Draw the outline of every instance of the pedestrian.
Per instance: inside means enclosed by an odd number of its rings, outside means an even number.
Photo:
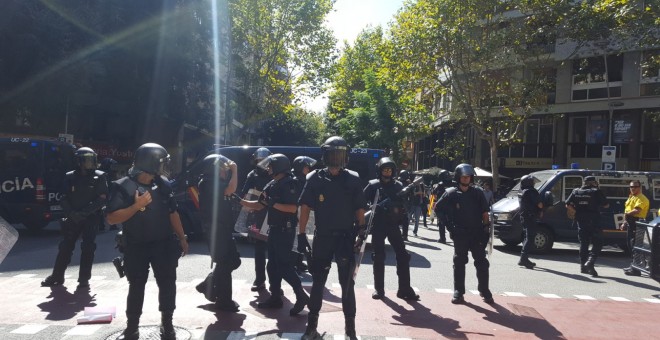
[[[441,210],[437,209],[437,203],[442,196],[445,192],[448,187],[451,187],[452,183],[451,174],[446,170],[442,170],[439,175],[440,180],[435,187],[432,193],[435,197],[435,202],[433,207],[437,220],[437,225],[439,229],[439,237],[438,242],[445,244],[447,243],[446,236],[446,218]]]
[[[543,215],[543,204],[539,193],[534,186],[536,179],[533,175],[524,175],[520,181],[520,192],[518,197],[520,209],[520,219],[524,234],[522,250],[518,265],[526,267],[528,269],[533,269],[537,264],[529,260],[529,254],[531,249],[534,244],[534,238],[537,230],[536,225]]]
[[[635,242],[636,222],[641,219],[645,219],[649,210],[650,204],[648,199],[642,192],[641,182],[638,180],[634,180],[629,183],[630,194],[624,205],[625,223],[619,227],[623,230],[627,230],[627,239],[629,248],[632,255]],[[624,268],[625,275],[634,276],[640,276],[642,272],[632,267],[632,262],[629,267]]]
[[[378,178],[371,180],[364,190],[365,199],[372,204],[382,203],[376,208],[373,225],[371,230],[373,251],[372,255],[373,265],[374,284],[375,290],[371,298],[382,299],[385,295],[384,284],[385,262],[385,237],[389,242],[395,251],[398,282],[398,288],[397,297],[406,300],[419,301],[419,297],[410,285],[410,255],[407,251],[398,227],[405,213],[403,199],[400,195],[403,189],[403,184],[395,179],[396,165],[389,157],[382,157],[377,164]],[[374,201],[378,190],[378,202]]]
[[[422,215],[422,211],[424,204],[424,199],[425,191],[423,185],[421,183],[414,186],[414,190],[410,193],[410,211],[408,211],[408,218],[414,220],[414,225],[413,232],[414,236],[419,236],[417,235],[419,224],[419,219]],[[414,182],[415,178],[414,174],[409,176],[410,183]],[[426,222],[424,219],[424,226],[427,227]]]
[[[296,296],[296,302],[290,310],[290,315],[298,315],[307,304],[309,297],[303,288],[300,279],[295,271],[292,261],[291,252],[296,233],[295,231],[298,220],[297,215],[297,200],[299,196],[298,182],[290,175],[291,165],[289,160],[284,154],[273,154],[261,161],[257,166],[267,171],[273,179],[264,188],[258,200],[252,201],[242,200],[240,205],[256,210],[268,209],[268,216],[269,234],[267,243],[268,247],[268,260],[267,269],[271,294],[268,299],[257,304],[257,308],[279,308],[283,307],[281,283],[283,279],[291,286]]]
[[[174,340],[177,336],[172,321],[176,297],[176,271],[179,257],[188,253],[188,245],[168,179],[162,175],[170,157],[164,147],[154,143],[145,143],[135,151],[133,165],[126,176],[114,182],[110,192],[110,199],[107,206],[107,219],[110,224],[123,223],[123,232],[126,242],[124,257],[124,269],[129,285],[126,310],[127,326],[118,340],[139,340],[139,321],[143,308],[145,288],[149,273],[149,266],[153,271],[159,290],[159,309],[161,315],[160,339]]]
[[[65,216],[60,222],[63,239],[60,243],[52,274],[41,282],[41,286],[50,287],[62,285],[65,281],[64,274],[70,262],[78,238],[82,237],[81,248],[81,255],[78,280],[78,288],[88,288],[96,247],[95,239],[101,218],[102,209],[106,202],[108,192],[108,188],[105,174],[97,169],[97,154],[91,148],[81,147],[75,153],[75,158],[77,165],[76,169],[66,173],[64,184],[61,192],[63,196],[60,201]]]
[[[301,192],[306,183],[306,178],[308,174],[312,171],[317,163],[316,159],[306,156],[298,156],[293,160],[292,169],[294,178],[298,183],[298,188]],[[300,273],[308,271],[308,264],[303,262],[304,258],[304,254],[298,252],[297,247],[297,237],[294,241],[294,250],[292,250],[296,253],[292,256],[295,258],[294,268],[295,267],[297,272]],[[311,225],[313,226],[313,222]]]
[[[575,209],[575,218],[578,228],[578,237],[580,244],[579,250],[581,273],[589,274],[594,277],[598,276],[594,266],[595,262],[601,251],[603,243],[603,231],[600,222],[600,209],[610,207],[605,196],[598,186],[598,182],[595,176],[586,176],[582,187],[574,189],[565,202],[567,209]],[[591,243],[592,245],[591,251],[588,250]]]
[[[350,149],[344,139],[335,135],[327,139],[322,146],[322,158],[325,168],[312,171],[307,177],[307,183],[300,196],[299,203],[301,212],[299,223],[298,248],[301,253],[308,252],[309,246],[306,231],[310,210],[314,210],[316,229],[313,240],[311,272],[313,281],[308,307],[309,311],[306,329],[302,339],[314,339],[320,337],[317,329],[324,288],[333,258],[337,261],[338,277],[342,290],[342,305],[345,321],[345,333],[351,339],[356,339],[355,322],[356,309],[353,274],[355,263],[356,232],[353,221],[358,222],[358,230],[364,235],[366,228],[364,217],[366,202],[361,188],[360,179],[356,172],[346,169]]]
[[[240,195],[246,200],[252,200],[260,195],[264,187],[270,182],[271,178],[265,170],[258,167],[257,164],[267,157],[272,154],[270,150],[264,147],[259,147],[252,155],[252,164],[255,168],[248,173]],[[252,284],[251,291],[258,291],[265,290],[266,274],[266,263],[267,241],[253,237],[254,245],[254,251],[255,279]],[[260,230],[266,217],[267,209],[250,213],[248,220],[248,225],[256,226],[256,230]]]
[[[491,183],[488,181],[484,181],[482,185],[482,187],[486,200],[489,205],[491,205],[495,203],[493,190],[492,192],[491,187]]]
[[[455,168],[454,179],[457,183],[457,187],[448,188],[438,202],[438,209],[443,212],[454,243],[453,271],[454,279],[454,292],[451,302],[455,304],[464,303],[465,285],[465,267],[468,261],[468,252],[472,253],[478,281],[478,290],[484,302],[491,304],[495,302],[489,287],[489,263],[486,257],[486,246],[490,235],[489,208],[481,189],[473,185],[475,173],[474,168],[469,164],[460,164]]]
[[[212,262],[215,263],[211,272],[206,279],[196,286],[196,290],[204,295],[209,301],[213,302],[216,309],[228,312],[238,312],[239,306],[232,298],[232,280],[231,273],[239,267],[242,262],[233,237],[232,199],[237,187],[237,164],[221,154],[212,154],[205,157],[203,161],[204,164],[198,184],[199,192],[200,217],[203,229],[209,242],[209,249]]]

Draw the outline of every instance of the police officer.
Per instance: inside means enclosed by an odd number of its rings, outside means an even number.
[[[439,229],[439,237],[438,242],[441,243],[446,244],[446,231],[445,218],[446,217],[442,216],[443,212],[437,209],[437,203],[444,193],[447,187],[451,186],[451,174],[446,170],[442,170],[439,175],[440,180],[433,190],[432,194],[435,196],[435,203],[433,208],[436,215],[437,221],[437,225]]]
[[[241,196],[245,199],[249,199],[250,192],[260,192],[269,183],[271,179],[267,172],[263,169],[258,167],[257,164],[267,157],[272,154],[269,149],[262,147],[256,150],[252,156],[252,162],[254,169],[248,173],[244,184],[242,190]],[[254,239],[255,255],[254,254],[255,272],[255,279],[251,288],[252,291],[258,291],[266,289],[265,283],[266,281],[266,260],[267,242],[263,240]],[[261,227],[266,217],[267,210],[264,209],[251,214],[248,220],[248,225],[256,225],[257,229]]]
[[[293,245],[297,220],[297,200],[299,192],[297,181],[293,179],[290,173],[291,166],[288,158],[282,154],[272,154],[257,165],[268,172],[273,179],[263,190],[258,201],[250,201],[242,200],[240,204],[255,210],[267,209],[269,230],[268,242],[268,260],[267,269],[269,280],[271,296],[265,301],[258,303],[257,308],[279,308],[283,307],[281,284],[283,278],[292,287],[296,297],[296,302],[290,310],[290,315],[298,315],[307,304],[309,298],[304,289],[291,261],[291,252]]]
[[[493,296],[489,288],[489,263],[486,257],[485,248],[490,234],[489,229],[489,207],[481,189],[473,185],[475,170],[470,164],[460,164],[455,168],[454,179],[457,183],[457,187],[448,188],[438,202],[438,209],[444,213],[445,220],[450,231],[450,236],[453,235],[454,247],[453,267],[454,281],[454,293],[451,302],[455,304],[464,303],[465,285],[465,266],[468,261],[468,252],[472,253],[478,281],[478,290],[485,303],[494,304]]]
[[[648,199],[642,192],[641,182],[638,180],[634,180],[629,183],[629,189],[630,191],[629,196],[625,203],[624,208],[625,218],[626,222],[620,226],[620,228],[627,231],[627,238],[631,253],[634,246],[636,227],[636,222],[641,219],[645,219],[649,210],[650,204]],[[631,263],[630,267],[624,268],[624,274],[631,276],[640,276],[642,272],[632,267]]]
[[[110,183],[118,179],[117,172],[117,161],[109,157],[106,157],[100,161],[99,170],[105,173],[108,187],[112,184]],[[106,222],[104,217],[101,217],[102,220],[98,230],[104,231],[106,227]],[[118,227],[115,225],[110,225],[109,228],[111,230],[116,230]]]
[[[404,201],[405,219],[401,223],[401,227],[402,237],[404,241],[408,241],[408,234],[410,219],[409,212],[412,210],[410,197],[404,197]],[[407,186],[412,182],[410,178],[411,176],[408,170],[403,169],[399,172],[398,179],[402,184],[403,186]]]
[[[142,313],[145,288],[151,266],[159,289],[159,309],[161,313],[161,339],[175,340],[176,335],[172,320],[176,297],[176,269],[179,257],[188,253],[188,246],[177,210],[177,204],[173,197],[168,179],[162,176],[163,170],[170,158],[166,150],[160,145],[153,143],[146,143],[139,147],[135,152],[133,165],[127,176],[118,180],[113,183],[107,208],[107,221],[112,224],[123,223],[123,233],[126,239],[126,246],[124,254],[125,271],[129,284],[126,309],[127,325],[119,339],[124,340],[139,340],[139,319]]]
[[[78,288],[88,288],[96,246],[95,239],[101,216],[101,211],[106,202],[108,188],[105,174],[97,169],[97,155],[91,148],[81,147],[74,153],[77,164],[77,169],[67,173],[62,191],[63,196],[60,202],[66,217],[61,220],[61,230],[64,238],[60,243],[52,274],[41,282],[41,286],[49,287],[62,285],[64,281],[64,273],[70,262],[77,239],[82,235],[80,264],[78,280]]]
[[[352,339],[356,339],[355,324],[356,311],[353,273],[355,265],[355,256],[354,249],[356,238],[356,232],[353,221],[358,220],[359,230],[366,230],[364,215],[366,203],[361,187],[359,176],[356,172],[345,169],[348,162],[349,147],[344,139],[336,135],[327,139],[322,146],[322,160],[326,168],[312,171],[307,177],[307,183],[301,194],[299,201],[301,213],[299,222],[298,251],[304,253],[310,248],[305,231],[310,211],[314,209],[316,230],[313,241],[312,255],[313,261],[310,267],[313,283],[308,306],[309,310],[307,326],[302,339],[314,339],[320,336],[317,329],[324,288],[333,258],[337,261],[338,277],[342,290],[342,304],[345,321],[345,333]]]
[[[580,244],[580,248],[579,252],[580,258],[581,273],[589,274],[594,277],[598,276],[594,266],[596,260],[600,253],[603,243],[603,232],[600,223],[600,214],[599,209],[610,207],[605,196],[598,186],[598,182],[595,176],[588,176],[584,178],[584,185],[580,188],[574,189],[565,202],[568,210],[569,206],[575,210],[575,218],[578,228],[578,236]],[[590,242],[592,245],[591,251],[589,251]]]
[[[298,156],[293,160],[292,167],[294,178],[298,183],[298,188],[301,192],[306,183],[306,178],[307,174],[312,171],[317,162],[316,160],[310,157],[306,156]],[[298,272],[303,272],[308,270],[308,266],[303,262],[304,254],[299,253],[296,248],[294,256],[296,262],[295,262],[294,266]],[[295,241],[294,247],[298,248],[297,247],[297,241]]]
[[[520,219],[525,235],[521,252],[521,256],[518,263],[519,266],[523,266],[529,269],[533,269],[537,264],[529,260],[529,255],[531,248],[534,243],[534,238],[536,234],[536,225],[543,214],[543,206],[539,192],[533,187],[536,180],[533,175],[524,175],[520,181],[520,186],[521,192],[519,193]]]
[[[233,238],[232,209],[232,196],[235,192],[237,187],[237,164],[221,154],[212,154],[205,157],[203,161],[203,167],[198,184],[199,192],[200,216],[203,229],[209,241],[209,247],[211,258],[215,265],[213,269],[206,279],[196,286],[197,291],[204,294],[208,300],[214,302],[216,309],[229,312],[235,312],[239,311],[239,306],[232,298],[232,280],[231,273],[240,266],[241,262],[239,253]]]
[[[378,179],[372,179],[364,189],[365,198],[372,204],[379,204],[376,209],[373,226],[371,230],[372,236],[372,245],[374,250],[372,254],[375,291],[371,297],[375,299],[381,299],[385,296],[384,285],[385,259],[385,237],[395,250],[397,266],[398,288],[397,297],[407,300],[419,301],[419,297],[410,286],[410,254],[406,251],[402,236],[398,228],[404,213],[404,201],[400,195],[403,189],[403,184],[395,179],[396,165],[389,157],[382,157],[377,164],[378,172]],[[379,194],[378,202],[374,202],[377,190]]]

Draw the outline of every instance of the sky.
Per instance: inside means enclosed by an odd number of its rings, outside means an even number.
[[[343,41],[346,40],[351,44],[360,32],[369,25],[373,27],[380,25],[385,28],[390,21],[392,21],[395,14],[403,5],[404,0],[337,0],[334,6],[334,10],[327,16],[327,25],[334,33],[339,43],[339,47],[344,46]],[[319,112],[324,111],[328,100],[326,94],[310,100],[304,105],[307,109]]]

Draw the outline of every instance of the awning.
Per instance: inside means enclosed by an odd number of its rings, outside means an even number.
[[[493,177],[493,174],[490,172],[486,170],[477,167],[474,168],[476,175],[475,177]],[[499,177],[499,178],[508,179],[510,178],[506,176],[500,174]]]

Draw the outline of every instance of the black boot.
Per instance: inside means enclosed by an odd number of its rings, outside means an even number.
[[[385,295],[384,291],[379,290],[375,290],[372,294],[372,298],[375,299],[382,299]]]
[[[521,258],[518,263],[519,266],[523,266],[527,268],[528,269],[533,269],[536,265],[536,263],[532,262],[526,257],[521,257]]]
[[[118,340],[139,340],[139,317],[137,318],[133,317],[129,317],[127,321],[127,327],[117,339]]]
[[[161,340],[176,340],[176,332],[173,326],[172,320],[173,312],[161,312],[161,323],[160,332]]]
[[[62,285],[64,281],[64,277],[57,277],[53,275],[50,275],[45,279],[41,282],[41,286],[44,287],[51,287],[58,286]]]
[[[309,297],[303,289],[301,287],[301,291],[297,292],[296,295],[296,301],[294,305],[290,310],[290,315],[293,316],[298,314],[304,309],[307,304],[309,300]]]
[[[420,296],[414,291],[412,287],[407,287],[409,288],[399,289],[397,293],[397,297],[408,301],[418,301],[420,300]]]
[[[356,340],[358,339],[356,335],[355,324],[355,318],[353,317],[345,317],[345,333],[347,337],[351,340]]]
[[[590,257],[589,259],[584,265],[586,273],[592,276],[593,277],[598,277],[598,273],[596,271],[594,267],[595,261],[596,260],[595,257]]]
[[[283,306],[283,302],[281,296],[271,295],[268,299],[262,302],[258,302],[257,305],[258,308],[263,308],[278,309],[282,307]]]
[[[308,316],[307,324],[305,332],[301,338],[301,340],[309,340],[320,339],[321,337],[320,333],[317,330],[319,314],[313,314],[309,313]]]

